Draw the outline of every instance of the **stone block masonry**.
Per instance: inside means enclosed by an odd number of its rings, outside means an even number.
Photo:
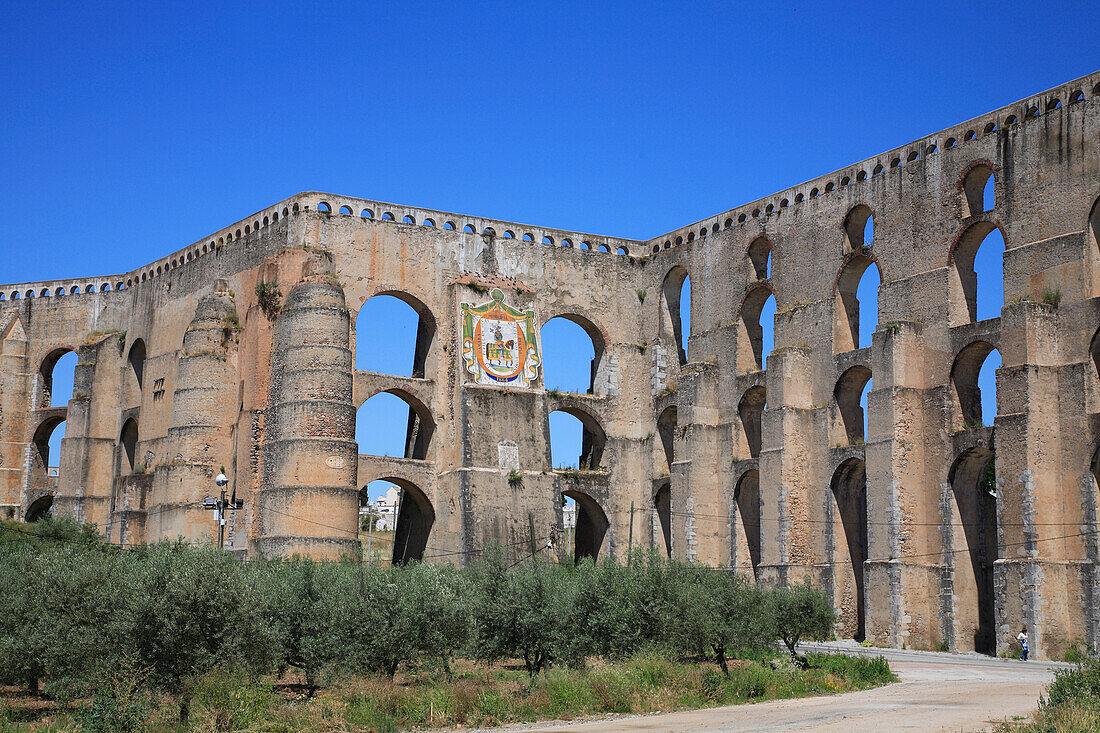
[[[1100,645],[1097,509],[1100,427],[1100,81],[1098,72],[773,195],[645,241],[600,236],[315,192],[295,195],[132,273],[0,286],[0,514],[30,522],[48,511],[95,523],[113,543],[132,544],[182,536],[193,542],[215,542],[216,526],[200,505],[223,465],[244,505],[227,530],[227,547],[246,556],[303,554],[327,559],[358,552],[358,491],[374,479],[387,479],[402,488],[392,559],[467,563],[494,542],[518,559],[531,551],[622,560],[633,545],[742,572],[764,583],[812,582],[826,591],[840,613],[838,634],[909,648],[1003,651],[1021,625],[1028,628],[1036,657],[1060,657],[1074,644]],[[400,297],[420,315],[411,377],[356,371],[356,315],[379,293]],[[543,381],[538,327],[557,316],[578,323],[592,340],[591,387],[586,394],[559,393]],[[410,405],[404,456],[362,456],[354,440],[357,408],[382,391]],[[995,230],[1004,237],[1003,302],[998,317],[978,320],[977,251]],[[580,470],[551,466],[547,414],[559,409],[580,419],[584,432]],[[54,364],[69,351],[77,353],[74,396],[67,406],[50,407]],[[978,372],[993,352],[999,352],[995,421],[983,426]],[[880,272],[877,314],[859,302],[858,284],[872,266]],[[764,353],[760,313],[775,298],[774,350]],[[690,333],[681,333],[680,290],[691,277]],[[58,469],[49,466],[49,436],[65,422]],[[576,500],[576,528],[563,526],[562,497]],[[878,323],[868,344],[858,334],[867,320]]]

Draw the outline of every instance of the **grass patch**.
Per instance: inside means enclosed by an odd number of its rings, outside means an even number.
[[[1046,695],[1040,698],[1039,709],[1030,721],[1005,723],[999,728],[1004,733],[1085,733],[1100,730],[1100,658],[1091,658],[1080,662],[1072,669],[1056,671],[1054,679],[1048,687]]]
[[[189,722],[181,727],[178,721],[178,701],[168,696],[124,701],[113,688],[86,700],[35,711],[24,691],[0,687],[0,731],[94,730],[201,731],[251,730],[268,732],[352,730],[398,731],[403,729],[466,726],[490,727],[509,723],[573,719],[606,714],[644,714],[867,689],[896,680],[883,658],[809,654],[805,670],[795,665],[781,652],[762,650],[749,655],[751,659],[731,660],[728,677],[706,660],[672,659],[660,654],[642,654],[614,664],[595,660],[583,669],[555,666],[531,680],[518,659],[492,666],[464,660],[457,661],[452,679],[428,670],[410,670],[391,680],[373,676],[347,675],[311,699],[296,678],[251,678],[244,674],[216,670],[199,679],[194,688]],[[140,725],[133,717],[139,713],[144,717]]]

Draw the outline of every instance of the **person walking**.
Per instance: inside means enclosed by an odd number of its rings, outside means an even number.
[[[1026,630],[1026,627],[1022,627],[1020,632],[1017,636],[1016,639],[1020,645],[1021,651],[1019,659],[1023,661],[1028,661],[1029,647],[1028,638]]]

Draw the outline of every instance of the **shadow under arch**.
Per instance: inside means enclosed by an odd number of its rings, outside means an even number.
[[[861,317],[866,315],[874,318],[876,326],[878,317],[876,297],[876,312],[863,314],[858,295],[859,286],[868,270],[874,267],[881,287],[882,274],[871,251],[860,247],[847,256],[836,278],[834,294],[834,353],[841,353],[860,348],[860,329]]]
[[[50,417],[43,420],[35,430],[32,441],[35,448],[29,481],[31,488],[47,487],[49,483],[49,476],[50,440],[56,430],[67,421],[62,417]]]
[[[674,448],[675,434],[678,418],[677,407],[674,405],[670,405],[663,410],[658,418],[657,423],[658,431],[663,447],[666,459],[668,469],[670,473],[675,460]]]
[[[135,469],[136,447],[138,440],[138,424],[135,419],[130,418],[126,420],[120,433],[119,446],[122,450],[120,456],[120,467],[119,476],[124,472],[129,473]]]
[[[996,221],[982,220],[971,225],[960,233],[950,249],[948,262],[951,273],[951,288],[949,308],[949,325],[958,325],[978,321],[978,279],[976,265],[978,251],[994,231],[999,232],[1003,245],[1007,247],[1007,239],[1002,228]],[[1003,300],[1003,258],[1004,254],[1003,250],[999,253],[1001,264],[1000,273]]]
[[[653,500],[654,508],[656,512],[664,542],[665,552],[668,558],[672,556],[671,537],[671,487],[670,482],[665,480],[658,488],[654,494]]]
[[[731,512],[731,516],[735,511],[740,520],[740,524],[734,523],[734,540],[731,544],[732,557],[730,563],[739,569],[743,566],[746,552],[751,565],[753,576],[757,577],[761,556],[761,515],[759,481],[759,473],[756,469],[747,471],[739,478],[734,491]],[[742,531],[737,535],[737,528]]]
[[[50,516],[54,498],[53,494],[48,494],[38,498],[28,506],[25,518],[25,522],[30,523],[37,522]]]
[[[972,635],[972,645],[962,648],[993,655],[996,651],[994,564],[998,557],[996,476],[994,452],[984,447],[974,447],[963,451],[954,462],[948,476],[954,501],[952,536],[956,538],[961,525],[964,547],[959,547],[957,541],[953,542],[954,582],[956,616],[954,621],[956,644],[968,635]],[[963,549],[969,561],[959,562]]]
[[[606,443],[606,435],[597,415],[577,405],[558,405],[549,413],[562,412],[575,418],[581,423],[582,429],[581,451],[579,458],[578,467],[591,470],[600,467]]]
[[[739,311],[740,330],[738,342],[748,344],[738,346],[738,371],[745,372],[763,369],[768,355],[764,353],[764,331],[761,321],[762,314],[768,301],[775,297],[773,288],[766,282],[762,281],[751,287],[742,300]]]
[[[390,476],[382,476],[372,480],[383,480],[391,482],[401,489],[394,539],[392,563],[396,565],[424,559],[428,538],[436,517],[434,509],[429,499],[421,489],[407,480]]]
[[[437,330],[437,321],[430,308],[421,300],[407,291],[392,289],[384,289],[370,295],[354,314],[353,322],[355,336],[356,368],[361,368],[358,358],[361,349],[368,346],[362,342],[367,331],[359,321],[367,304],[373,299],[379,296],[387,296],[392,297],[408,305],[416,314],[418,318],[417,330],[415,340],[411,376],[415,378],[425,378],[429,359]]]
[[[434,417],[426,405],[415,395],[406,390],[397,387],[388,389],[381,389],[369,394],[362,404],[357,407],[356,416],[357,422],[359,413],[370,400],[380,394],[390,394],[402,400],[409,408],[403,457],[422,460],[427,458],[432,438],[435,432],[436,424]],[[361,449],[357,448],[358,453],[364,453]]]
[[[759,457],[762,441],[762,413],[766,406],[766,388],[760,384],[747,389],[740,399],[738,406],[738,413],[750,457],[755,458]]]
[[[757,280],[767,279],[771,276],[773,245],[767,235],[761,234],[752,241],[745,252],[753,268],[753,272]]]
[[[967,429],[971,427],[983,425],[982,394],[979,382],[980,371],[990,355],[998,350],[994,345],[985,341],[975,341],[962,348],[956,356],[951,369],[951,379],[955,392],[957,412],[962,424],[954,423],[956,428]]]
[[[834,585],[842,595],[841,609],[850,609],[853,594],[855,603],[855,618],[851,618],[850,613],[842,612],[841,617],[845,631],[850,633],[859,642],[865,638],[865,623],[864,564],[867,559],[868,549],[866,488],[866,464],[861,458],[849,458],[841,463],[834,472],[830,484],[830,492],[840,519],[844,538],[844,552],[847,556],[845,563],[833,561]],[[840,582],[846,578],[851,585]]]
[[[599,503],[588,494],[578,490],[570,489],[562,492],[563,496],[573,499],[576,504],[576,523],[574,537],[574,563],[578,564],[589,557],[594,563],[598,558],[609,524],[607,517]]]
[[[133,373],[136,380],[138,391],[142,389],[143,383],[144,369],[147,353],[145,341],[141,338],[137,338],[132,344],[128,353],[127,360],[131,367]]]
[[[841,418],[847,445],[854,445],[863,443],[866,437],[864,432],[865,416],[864,409],[861,403],[864,388],[872,378],[872,371],[864,365],[855,365],[846,370],[839,378],[834,388],[834,400]]]
[[[678,351],[678,363],[682,365],[687,362],[686,338],[689,334],[682,333],[681,303],[682,287],[689,274],[683,266],[677,265],[667,272],[662,282],[661,293],[660,333],[664,337],[671,339]]]

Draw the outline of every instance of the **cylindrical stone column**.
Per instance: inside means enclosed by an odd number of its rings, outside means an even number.
[[[270,399],[265,414],[262,485],[259,492],[258,551],[265,556],[301,555],[316,558],[333,558],[358,553],[358,494],[356,487],[358,449],[355,440],[355,410],[352,387],[352,355],[349,345],[349,316],[343,292],[330,273],[307,274],[289,295],[275,322],[270,363]],[[307,273],[332,266],[322,258],[306,264]]]
[[[214,478],[222,465],[231,472],[233,456],[233,427],[238,410],[237,340],[239,328],[235,305],[224,281],[219,281],[214,292],[200,298],[194,317],[185,333],[178,365],[178,375],[173,397],[172,425],[167,432],[166,460],[155,468],[146,529],[147,540],[184,538],[190,541],[217,541],[218,529],[214,513],[203,509],[202,498],[218,493]]]

